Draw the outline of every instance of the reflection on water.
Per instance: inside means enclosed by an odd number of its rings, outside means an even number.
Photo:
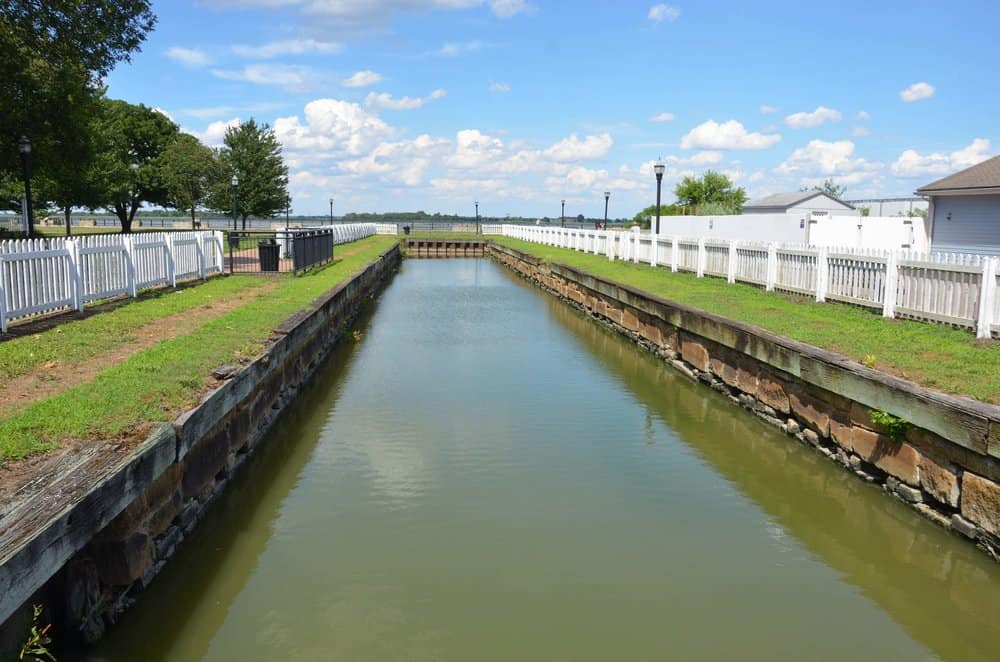
[[[486,260],[408,261],[362,325],[363,339],[338,350],[172,564],[106,641],[87,658],[112,660],[274,659],[431,660],[742,658],[913,658],[995,659],[1000,648],[1000,572],[980,553],[815,454],[553,299],[533,291]]]

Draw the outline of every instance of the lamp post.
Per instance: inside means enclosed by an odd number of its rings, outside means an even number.
[[[331,197],[329,200],[329,207],[330,225],[333,225],[333,208],[334,198]]]
[[[22,136],[19,141],[18,147],[22,162],[25,194],[26,215],[27,221],[27,236],[29,239],[34,238],[34,223],[32,207],[32,200],[30,184],[31,172],[31,154],[32,148],[30,140],[27,136]]]
[[[657,182],[656,207],[656,215],[655,236],[659,236],[660,216],[661,184],[665,168],[664,164],[657,162],[654,166],[654,171]]]
[[[476,228],[476,232],[477,236],[480,232],[479,217],[478,204],[479,206],[478,200],[475,200],[475,208]]]
[[[289,224],[290,204],[290,196],[286,194],[286,234],[289,229]]]
[[[604,191],[605,203],[604,220],[603,229],[607,231],[608,209],[608,204],[610,195],[610,191]]]
[[[561,227],[565,227],[565,199],[562,199],[561,202],[562,207],[561,208]]]
[[[237,229],[238,201],[237,193],[239,181],[238,176],[234,174],[231,180],[233,195],[233,231],[235,232]]]

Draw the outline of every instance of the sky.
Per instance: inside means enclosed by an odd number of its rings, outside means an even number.
[[[131,63],[121,63],[107,79],[109,96],[157,108],[207,144],[219,146],[227,126],[252,117],[274,128],[289,168],[293,213],[327,214],[332,196],[335,213],[415,211],[473,214],[476,199],[482,216],[559,217],[564,199],[567,216],[603,217],[605,191],[611,191],[609,216],[629,217],[656,200],[652,166],[659,158],[666,166],[662,201],[670,203],[677,180],[712,169],[725,173],[754,198],[815,185],[828,178],[847,187],[847,199],[909,196],[917,187],[1000,153],[999,10],[994,2],[854,1],[816,3],[731,0],[678,3],[506,0],[173,0],[153,3],[159,22]]]

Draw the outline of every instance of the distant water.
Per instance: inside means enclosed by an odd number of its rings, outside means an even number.
[[[995,660],[1000,658],[1000,570],[979,552],[700,385],[696,385],[558,301],[532,290],[487,260],[409,260],[360,326],[361,339],[338,349],[169,567],[104,642],[83,660],[419,660],[928,659]]]

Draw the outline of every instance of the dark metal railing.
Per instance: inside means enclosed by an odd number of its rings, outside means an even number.
[[[332,260],[334,248],[334,238],[332,230],[299,230],[292,233],[292,247],[293,267],[294,271],[298,272],[326,262]]]

